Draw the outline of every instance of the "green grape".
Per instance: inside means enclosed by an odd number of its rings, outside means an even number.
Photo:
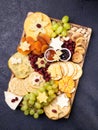
[[[25,110],[24,113],[25,115],[29,115],[29,111],[27,110]]]
[[[59,34],[63,31],[63,27],[61,26],[59,26],[55,32],[57,33],[55,34]]]
[[[28,101],[29,105],[34,105],[35,102],[32,100],[30,100]]]
[[[40,87],[39,90],[40,92],[44,92],[45,91],[45,87]]]
[[[51,96],[49,96],[47,100],[49,104],[53,99],[53,97]]]
[[[36,119],[40,116],[39,115],[38,113],[34,113],[33,117]]]
[[[43,107],[48,105],[49,104],[48,101],[47,102],[43,102],[42,105]],[[47,98],[47,100],[48,100],[48,99]]]
[[[21,110],[21,111],[25,111],[25,109],[22,105]]]
[[[63,23],[67,23],[69,20],[69,16],[65,15],[64,17],[63,15],[62,21]]]
[[[43,114],[44,112],[44,110],[42,109],[38,109],[37,112],[39,114]]]
[[[38,91],[34,91],[33,94],[36,96],[34,97],[38,96]]]
[[[53,84],[52,87],[54,90],[57,89],[58,86],[55,84]]]
[[[54,83],[54,81],[52,80],[50,80],[50,85],[53,85]]]
[[[56,94],[53,94],[51,95],[52,99],[56,98]]]
[[[49,90],[48,92],[49,96],[53,95],[54,94],[54,90]]]
[[[67,31],[65,30],[63,30],[61,34],[62,36],[66,36],[67,35]]]
[[[23,99],[27,101],[29,98],[29,94],[25,95]]]
[[[50,86],[46,86],[48,87],[46,88],[48,91],[52,89],[52,86],[48,85]]]
[[[58,88],[57,88],[54,90],[56,94],[58,92]]]
[[[34,109],[31,109],[30,111],[30,115],[34,115],[35,112]]]
[[[24,111],[28,109],[28,106],[27,105],[23,105],[21,108],[22,111]]]
[[[35,101],[35,95],[32,93],[30,93],[30,100]]]
[[[58,26],[58,24],[56,23],[53,25],[52,26],[53,31],[57,30]]]
[[[46,82],[45,85],[49,86],[50,84],[50,82]]]
[[[22,103],[23,105],[27,105],[27,101],[25,100],[23,100]]]
[[[67,30],[69,30],[71,27],[72,26],[68,23],[64,23],[63,27]]]
[[[35,102],[35,103],[34,107],[38,109],[42,108],[41,107],[41,104],[39,102]]]
[[[54,38],[55,38],[57,34],[54,32],[52,32],[51,37]]]

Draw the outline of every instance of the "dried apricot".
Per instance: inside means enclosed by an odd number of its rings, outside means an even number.
[[[42,37],[39,35],[38,34],[37,40],[41,42],[42,46],[43,45],[47,44],[46,40]]]
[[[26,41],[26,37],[22,37],[21,41],[23,42]]]
[[[47,43],[48,45],[50,43],[50,39],[49,35],[41,33],[40,35]]]
[[[40,51],[42,46],[40,42],[39,41],[35,41],[37,42],[34,42],[31,48],[31,50],[35,50]]]
[[[75,87],[75,83],[71,76],[64,76],[59,82],[59,87],[60,91],[67,93],[71,93],[74,87]]]
[[[47,50],[45,49],[48,49],[48,45],[43,45],[41,49],[42,54],[43,53]]]
[[[36,49],[32,51],[33,54],[40,55],[41,53],[42,52],[38,51]]]
[[[26,41],[31,44],[35,42],[33,38],[29,36],[29,37],[26,38]]]

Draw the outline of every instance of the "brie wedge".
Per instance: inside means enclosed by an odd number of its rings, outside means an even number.
[[[6,91],[4,92],[5,100],[5,101],[9,107],[13,110],[15,110],[19,104],[21,102],[22,98],[21,96],[18,96],[10,92]]]

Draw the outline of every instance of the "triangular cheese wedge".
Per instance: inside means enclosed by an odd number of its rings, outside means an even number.
[[[16,109],[20,102],[21,102],[22,98],[21,96],[18,96],[10,92],[5,91],[4,93],[5,99],[5,101],[10,108],[14,110]]]

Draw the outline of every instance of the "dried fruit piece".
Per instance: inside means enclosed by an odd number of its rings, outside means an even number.
[[[75,52],[72,57],[72,61],[76,63],[81,63],[83,60],[83,55],[80,53],[79,52]]]
[[[38,35],[37,40],[41,42],[42,45],[46,44],[45,45],[48,43],[46,41],[42,36]]]
[[[71,93],[74,87],[75,87],[75,83],[72,77],[70,76],[64,76],[59,82],[59,89],[61,92],[70,93]]]
[[[40,51],[41,50],[41,46],[42,46],[40,42],[38,41],[34,42],[34,43],[32,47],[32,52],[33,50]]]
[[[85,48],[86,46],[86,41],[84,37],[80,37],[76,39],[75,44],[76,42],[76,47],[79,46],[81,46]]]
[[[79,46],[75,48],[75,52],[78,52],[83,55],[85,53],[85,49],[81,46]]]
[[[48,45],[50,43],[50,39],[49,35],[41,33],[40,35],[47,43]]]
[[[48,49],[48,45],[46,44],[44,44],[41,48],[41,53],[43,53]]]

